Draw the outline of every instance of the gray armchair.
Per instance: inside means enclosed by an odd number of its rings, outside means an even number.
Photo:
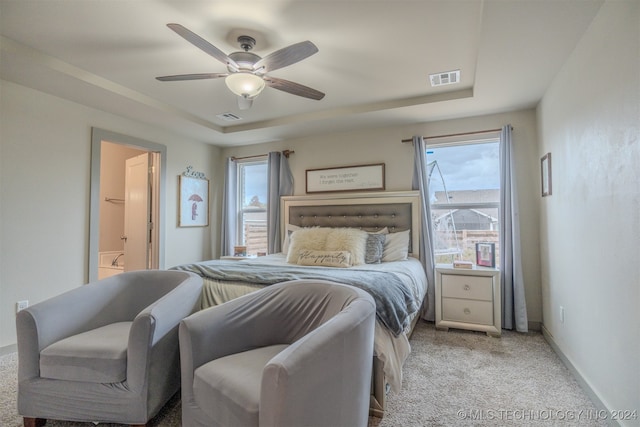
[[[368,421],[375,318],[375,303],[368,293],[350,286],[318,280],[295,280],[274,285],[214,307],[196,313],[182,321],[179,328],[182,384],[182,424],[189,427],[202,426],[276,426],[280,427],[295,426],[366,426]]]
[[[124,273],[79,287],[19,312],[16,317],[18,345],[18,411],[24,418],[25,426],[43,425],[47,419],[79,421],[111,422],[134,425],[145,425],[180,388],[178,322],[198,309],[203,279],[195,274],[177,271],[146,270]]]

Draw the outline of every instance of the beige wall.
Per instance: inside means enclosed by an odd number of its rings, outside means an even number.
[[[375,129],[349,133],[337,133],[267,144],[229,148],[223,149],[221,159],[231,156],[242,156],[266,153],[270,151],[288,149],[296,151],[288,160],[295,180],[294,191],[296,195],[305,195],[305,169],[375,163],[385,163],[386,187],[388,191],[410,190],[413,176],[413,144],[401,143],[402,139],[411,138],[414,134],[428,136],[499,128],[509,123],[513,126],[514,152],[516,158],[518,187],[521,195],[520,200],[523,264],[529,322],[542,322],[542,310],[540,289],[538,223],[539,166],[535,114],[534,109],[517,112],[455,120],[426,123],[409,126]]]
[[[88,277],[89,203],[91,128],[96,127],[150,141],[167,146],[167,171],[166,238],[165,266],[169,267],[181,263],[211,257],[211,241],[216,238],[212,227],[177,228],[177,177],[189,165],[211,176],[218,161],[219,149],[122,118],[77,104],[5,81],[0,80],[0,349],[15,344],[15,301],[26,299],[33,304],[85,283]]]
[[[640,128],[640,2],[615,0],[605,2],[588,30],[545,95],[538,109],[538,122],[541,144],[538,157],[548,152],[552,153],[553,195],[539,200],[541,213],[541,260],[544,327],[558,347],[609,410],[640,410],[640,261]],[[636,420],[620,423],[624,425],[639,425]],[[561,305],[565,313],[563,322],[560,317]]]

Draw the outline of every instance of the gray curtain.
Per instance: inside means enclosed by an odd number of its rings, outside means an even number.
[[[422,317],[426,320],[431,321],[435,321],[435,263],[433,245],[433,238],[428,183],[428,178],[426,158],[426,145],[422,136],[413,136],[413,143],[415,156],[414,167],[414,172],[412,186],[413,190],[419,190],[420,194],[421,212],[421,225],[419,251],[420,255],[420,260],[425,270],[428,281],[427,295],[422,310]]]
[[[280,227],[280,196],[293,195],[293,177],[290,170],[287,157],[279,152],[270,152],[268,155],[268,207],[267,215],[268,233],[268,254],[277,253],[281,251]]]
[[[232,158],[228,158],[225,168],[225,185],[223,195],[222,220],[221,241],[221,256],[233,255],[233,248],[236,242],[236,234],[237,214],[236,210],[237,188],[237,164]]]
[[[508,125],[502,128],[500,140],[500,210],[499,214],[500,220],[500,258],[502,306],[502,327],[508,329],[515,329],[520,332],[528,332],[528,323],[521,258],[520,234],[518,202],[512,139],[511,134],[512,127]]]

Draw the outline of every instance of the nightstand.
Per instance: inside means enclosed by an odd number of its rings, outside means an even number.
[[[450,265],[436,265],[436,278],[435,294],[436,302],[436,329],[443,330],[454,328],[486,332],[490,336],[499,337],[501,333],[501,304],[499,270],[491,268],[477,267],[470,269],[454,268]]]

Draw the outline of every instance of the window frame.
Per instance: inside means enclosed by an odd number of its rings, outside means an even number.
[[[267,197],[265,201],[265,208],[254,208],[244,207],[244,193],[246,190],[243,170],[248,166],[257,165],[264,165],[268,167],[268,155],[264,156],[256,157],[249,159],[243,159],[237,160],[236,171],[236,228],[235,233],[237,245],[247,245],[245,238],[245,225],[244,218],[247,213],[268,213],[268,179],[265,180],[265,187],[267,190]]]
[[[482,144],[497,144],[499,153],[500,147],[500,133],[486,134],[474,138],[467,135],[455,137],[435,138],[431,140],[426,140],[425,147],[426,151],[425,155],[428,165],[429,161],[429,150],[439,148],[468,146]],[[501,237],[501,229],[500,224],[502,223],[501,212],[501,202],[499,200],[492,202],[470,202],[462,203],[458,202],[450,203],[433,203],[429,202],[430,211],[447,209],[452,211],[457,210],[490,209],[496,209],[498,212],[498,226],[496,230],[497,236],[496,247],[499,254],[502,248],[500,247]],[[464,257],[464,244],[459,253],[455,254],[448,253],[438,254],[434,251],[434,257],[439,257],[450,256],[454,259]],[[501,167],[500,160],[498,160],[498,173],[501,174]],[[502,193],[501,182],[499,182],[497,190]],[[500,267],[499,259],[496,257],[496,268]],[[431,223],[434,227],[433,218]],[[473,260],[475,265],[475,254]],[[468,189],[470,192],[474,189]]]

